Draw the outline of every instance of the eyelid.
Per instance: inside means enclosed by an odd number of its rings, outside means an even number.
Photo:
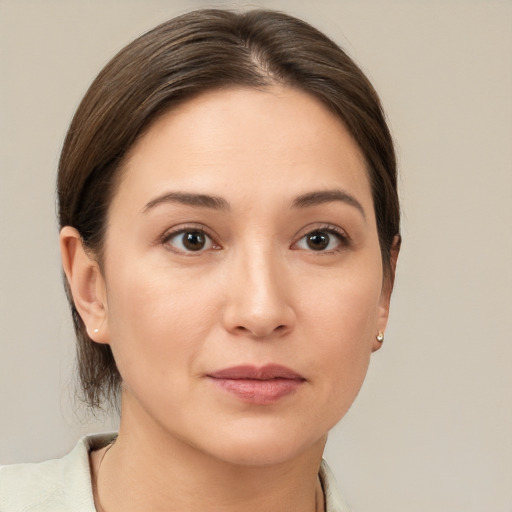
[[[331,254],[340,250],[342,250],[350,246],[352,242],[350,237],[345,230],[336,225],[326,223],[321,224],[311,224],[301,229],[295,238],[295,242],[293,243],[291,249],[295,246],[308,235],[318,231],[322,232],[323,231],[328,233],[337,237],[339,241],[339,246],[334,249],[329,250],[317,251],[310,249],[310,252],[315,253],[315,251],[318,255],[327,254]],[[305,248],[300,250],[306,250]]]
[[[159,243],[175,253],[182,254],[188,256],[197,256],[211,250],[218,250],[222,248],[216,240],[217,236],[211,232],[212,231],[203,225],[191,223],[189,224],[184,224],[176,226],[165,231],[163,235],[159,238]],[[212,246],[207,248],[196,251],[185,251],[171,245],[169,242],[172,238],[184,233],[193,231],[202,233],[210,240]]]

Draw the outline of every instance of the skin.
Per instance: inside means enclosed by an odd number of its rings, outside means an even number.
[[[111,204],[102,269],[82,247],[78,233],[68,226],[60,232],[63,262],[76,305],[93,340],[110,344],[123,379],[120,436],[103,460],[95,498],[104,510],[241,510],[315,511],[319,494],[317,474],[328,431],[343,417],[358,393],[367,370],[371,353],[380,347],[375,335],[386,326],[392,282],[384,279],[372,198],[363,155],[343,124],[316,99],[303,92],[279,85],[260,90],[236,89],[207,92],[161,117],[133,146],[124,166],[121,182]],[[216,371],[241,364],[260,366],[271,363],[285,365],[303,378],[297,390],[269,404],[249,403],[221,388],[207,376]],[[183,246],[183,230],[206,232],[204,249],[192,252]],[[222,205],[184,204],[175,193],[211,195],[221,199]],[[330,242],[324,250],[307,243],[312,231]],[[319,191],[332,192],[320,201],[304,200],[304,196]],[[92,459],[93,472],[97,470],[101,453]]]

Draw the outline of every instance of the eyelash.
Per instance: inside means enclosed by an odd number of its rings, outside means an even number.
[[[170,250],[188,256],[195,256],[199,255],[207,250],[217,250],[221,249],[220,245],[216,244],[213,237],[202,227],[191,225],[193,226],[185,226],[173,231],[165,233],[161,240],[161,244],[165,246]],[[174,238],[188,233],[196,233],[204,236],[211,247],[206,248],[201,248],[196,251],[177,248],[169,242]]]
[[[320,250],[316,251],[310,248],[304,250],[321,255],[328,255],[336,253],[350,247],[352,241],[345,231],[336,226],[327,224],[310,229],[308,226],[307,231],[292,245],[297,245],[301,241],[306,240],[307,237],[315,233],[325,233],[329,235],[333,235],[338,239],[338,244],[335,248],[328,250]]]
[[[196,256],[208,250],[220,250],[222,247],[215,242],[213,237],[201,226],[188,226],[182,227],[174,231],[168,232],[161,238],[161,244],[166,246],[172,251],[189,256]],[[292,249],[308,237],[316,233],[324,233],[328,235],[334,235],[338,241],[337,247],[329,250],[317,250],[310,248],[304,248],[303,250],[321,255],[326,255],[338,252],[350,246],[351,242],[350,238],[343,230],[336,226],[327,224],[306,230],[297,241],[292,244]],[[196,233],[205,236],[209,247],[200,249],[196,251],[183,249],[174,246],[169,242],[174,238],[187,233]],[[301,250],[300,247],[294,250]]]

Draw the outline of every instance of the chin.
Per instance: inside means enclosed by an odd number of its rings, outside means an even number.
[[[275,430],[262,431],[253,431],[246,431],[238,435],[229,434],[221,435],[218,442],[212,443],[214,446],[207,450],[212,456],[227,463],[242,466],[267,466],[284,464],[308,454],[321,456],[327,439],[327,433],[319,437],[315,436],[304,438],[304,433],[300,436],[296,436],[291,433],[285,435]]]

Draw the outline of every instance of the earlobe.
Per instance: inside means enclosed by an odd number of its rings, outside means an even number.
[[[85,249],[80,235],[76,229],[66,225],[60,231],[60,244],[62,264],[71,292],[75,306],[86,327],[89,337],[99,343],[109,343],[106,294],[105,282],[97,262]]]
[[[386,276],[385,276],[382,288],[379,306],[378,322],[376,335],[372,347],[372,351],[378,350],[382,345],[384,338],[385,329],[388,321],[391,295],[393,289],[397,262],[401,244],[401,239],[400,235],[395,235],[390,252],[390,267]]]

